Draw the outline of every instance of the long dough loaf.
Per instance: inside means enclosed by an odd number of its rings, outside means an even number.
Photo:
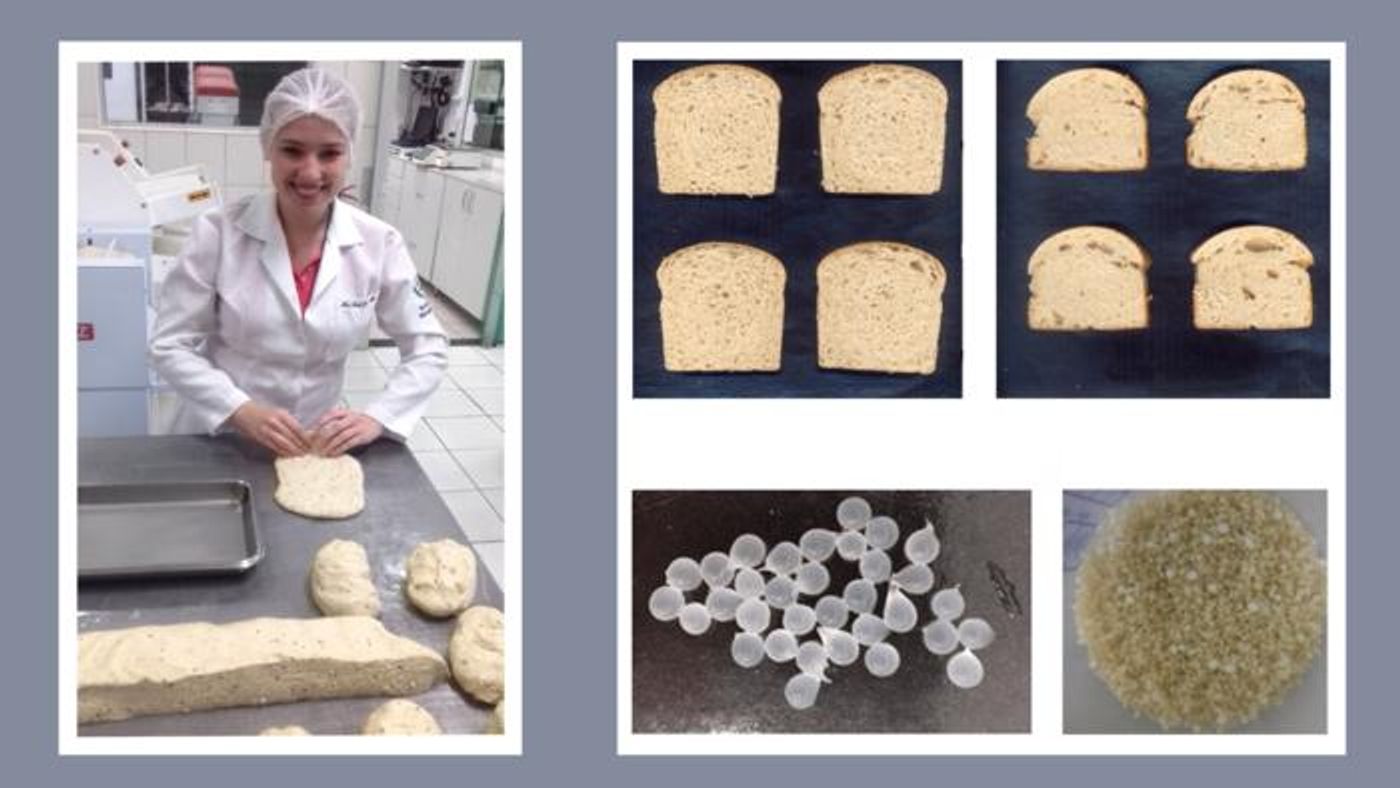
[[[447,665],[439,654],[411,640],[391,634],[374,618],[349,616],[313,619],[257,618],[226,624],[195,623],[140,627],[82,633],[78,647],[79,723],[119,720],[139,716],[342,697],[417,695],[446,678]]]

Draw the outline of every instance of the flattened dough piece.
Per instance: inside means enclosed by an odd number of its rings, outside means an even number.
[[[419,544],[412,552],[406,565],[405,591],[412,604],[426,615],[437,617],[451,616],[467,608],[475,596],[477,559],[469,547],[450,539],[435,542]]]
[[[364,507],[364,481],[363,472],[358,461],[348,455],[331,458],[308,455],[297,457],[283,457],[274,461],[279,482],[274,497],[279,505],[290,512],[308,517],[324,519],[344,519],[359,513]]]
[[[307,736],[311,735],[307,729],[299,725],[290,725],[288,726],[275,726],[266,728],[259,732],[258,736]]]
[[[318,609],[327,616],[354,615],[376,617],[380,614],[380,601],[374,586],[366,550],[359,543],[348,540],[332,540],[323,545],[317,552],[313,560],[310,576],[311,595]]]
[[[414,702],[403,699],[393,699],[376,708],[366,719],[362,728],[362,735],[442,735],[441,728],[429,712]]]
[[[502,700],[504,689],[504,620],[500,610],[487,606],[474,606],[458,616],[457,624],[449,644],[449,659],[454,677],[461,688],[482,702],[493,704]]]
[[[504,734],[505,722],[505,703],[503,698],[494,708],[488,723],[487,733],[498,735]]]

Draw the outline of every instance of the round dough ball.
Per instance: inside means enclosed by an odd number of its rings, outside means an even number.
[[[486,606],[475,606],[462,613],[457,620],[457,624],[449,644],[449,661],[454,678],[462,689],[483,703],[494,704],[501,700],[504,690],[504,620],[500,610]]]
[[[405,591],[413,605],[428,616],[447,617],[465,610],[471,603],[475,595],[477,560],[470,548],[449,538],[435,542],[420,544],[413,550],[406,564]]]
[[[380,602],[373,583],[366,551],[359,543],[347,540],[332,540],[321,547],[314,557],[310,574],[311,595],[318,609],[326,616],[354,615],[376,617],[380,614]]]
[[[290,725],[288,726],[275,726],[266,728],[259,732],[258,736],[307,736],[311,735],[308,730],[299,725]]]
[[[398,736],[417,735],[440,735],[442,730],[430,713],[414,702],[403,699],[393,699],[376,708],[366,719],[361,732],[365,735],[394,735]]]

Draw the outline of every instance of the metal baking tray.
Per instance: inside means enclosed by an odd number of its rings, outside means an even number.
[[[234,574],[245,572],[259,562],[266,552],[258,532],[249,483],[239,480],[215,480],[211,481],[134,484],[83,485],[79,487],[78,517],[78,580],[122,579],[183,575]]]

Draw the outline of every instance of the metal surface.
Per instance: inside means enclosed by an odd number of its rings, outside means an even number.
[[[250,569],[265,555],[251,504],[251,489],[245,481],[222,481],[144,484],[81,485],[78,496],[78,576],[82,580],[182,575],[239,573]]]
[[[237,439],[180,436],[80,440],[79,485],[195,481],[218,477],[246,479],[252,490],[252,505],[266,548],[265,560],[244,575],[85,585],[78,590],[79,631],[195,621],[226,622],[262,616],[305,618],[320,616],[309,596],[306,577],[316,549],[335,538],[358,540],[366,548],[383,608],[380,618],[390,632],[412,639],[445,655],[454,620],[429,619],[410,608],[403,595],[404,564],[410,551],[421,542],[446,538],[467,541],[447,508],[406,447],[384,439],[354,454],[364,467],[367,506],[358,516],[338,521],[311,520],[284,511],[274,503],[275,474],[270,454]],[[219,710],[181,715],[156,716],[79,727],[79,735],[250,735],[272,725],[301,724],[314,734],[353,734],[383,698],[360,698]],[[491,709],[468,699],[455,685],[446,682],[413,699],[432,713],[447,734],[485,731]],[[475,603],[502,607],[502,591],[480,563]]]

